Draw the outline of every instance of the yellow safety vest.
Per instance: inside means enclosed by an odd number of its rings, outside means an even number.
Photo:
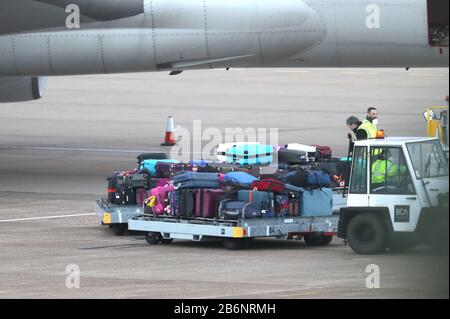
[[[370,120],[365,119],[359,127],[358,130],[362,129],[363,130],[366,132],[368,140],[369,139],[375,139],[378,130],[376,125],[369,121]]]
[[[376,160],[372,165],[372,176],[371,180],[372,184],[378,184],[385,183],[386,179],[386,177],[392,177],[397,175],[398,173],[398,167],[390,161],[388,160]]]

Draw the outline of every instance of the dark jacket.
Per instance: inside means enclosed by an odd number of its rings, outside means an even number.
[[[359,128],[362,123],[361,120],[358,124],[358,125],[353,131],[355,135],[357,140],[363,140],[367,139],[367,134],[365,130],[359,130]],[[350,155],[353,151],[354,146],[354,142],[351,142],[349,145],[349,153]]]

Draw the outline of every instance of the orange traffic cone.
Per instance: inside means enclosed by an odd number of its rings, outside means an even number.
[[[164,143],[161,144],[161,146],[172,146],[176,145],[175,134],[174,124],[174,120],[172,116],[169,116],[167,122],[167,126]]]

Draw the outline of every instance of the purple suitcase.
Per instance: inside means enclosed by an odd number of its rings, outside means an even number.
[[[213,218],[217,216],[220,203],[224,196],[224,191],[219,189],[197,189],[196,192],[196,202],[195,213],[196,217]]]
[[[156,173],[155,177],[162,178],[173,179],[174,176],[180,173],[187,171],[192,171],[192,165],[188,164],[178,163],[172,163],[160,162],[156,164]]]

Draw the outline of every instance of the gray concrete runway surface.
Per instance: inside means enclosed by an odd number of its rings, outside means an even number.
[[[94,212],[94,201],[106,192],[105,178],[115,169],[134,168],[139,151],[158,151],[162,140],[168,115],[175,116],[175,124],[191,130],[193,120],[202,120],[202,127],[231,128],[279,128],[279,143],[295,142],[331,145],[337,155],[345,155],[347,146],[345,120],[350,114],[363,117],[366,107],[377,106],[380,113],[380,126],[391,136],[424,136],[425,122],[422,114],[427,106],[443,104],[443,95],[448,94],[448,69],[395,70],[389,69],[360,69],[242,70],[194,71],[170,78],[167,73],[50,78],[45,98],[34,103],[0,104],[0,298],[327,298],[448,298],[448,257],[435,257],[427,247],[419,247],[408,253],[377,256],[357,256],[337,238],[329,247],[311,249],[301,241],[256,240],[245,251],[225,251],[218,242],[195,243],[179,241],[169,246],[148,246],[142,236],[134,234],[117,238],[106,228],[99,227]],[[79,265],[81,273],[81,288],[66,289],[66,267],[69,263]],[[366,267],[372,264],[380,266],[381,289],[366,289]]]

